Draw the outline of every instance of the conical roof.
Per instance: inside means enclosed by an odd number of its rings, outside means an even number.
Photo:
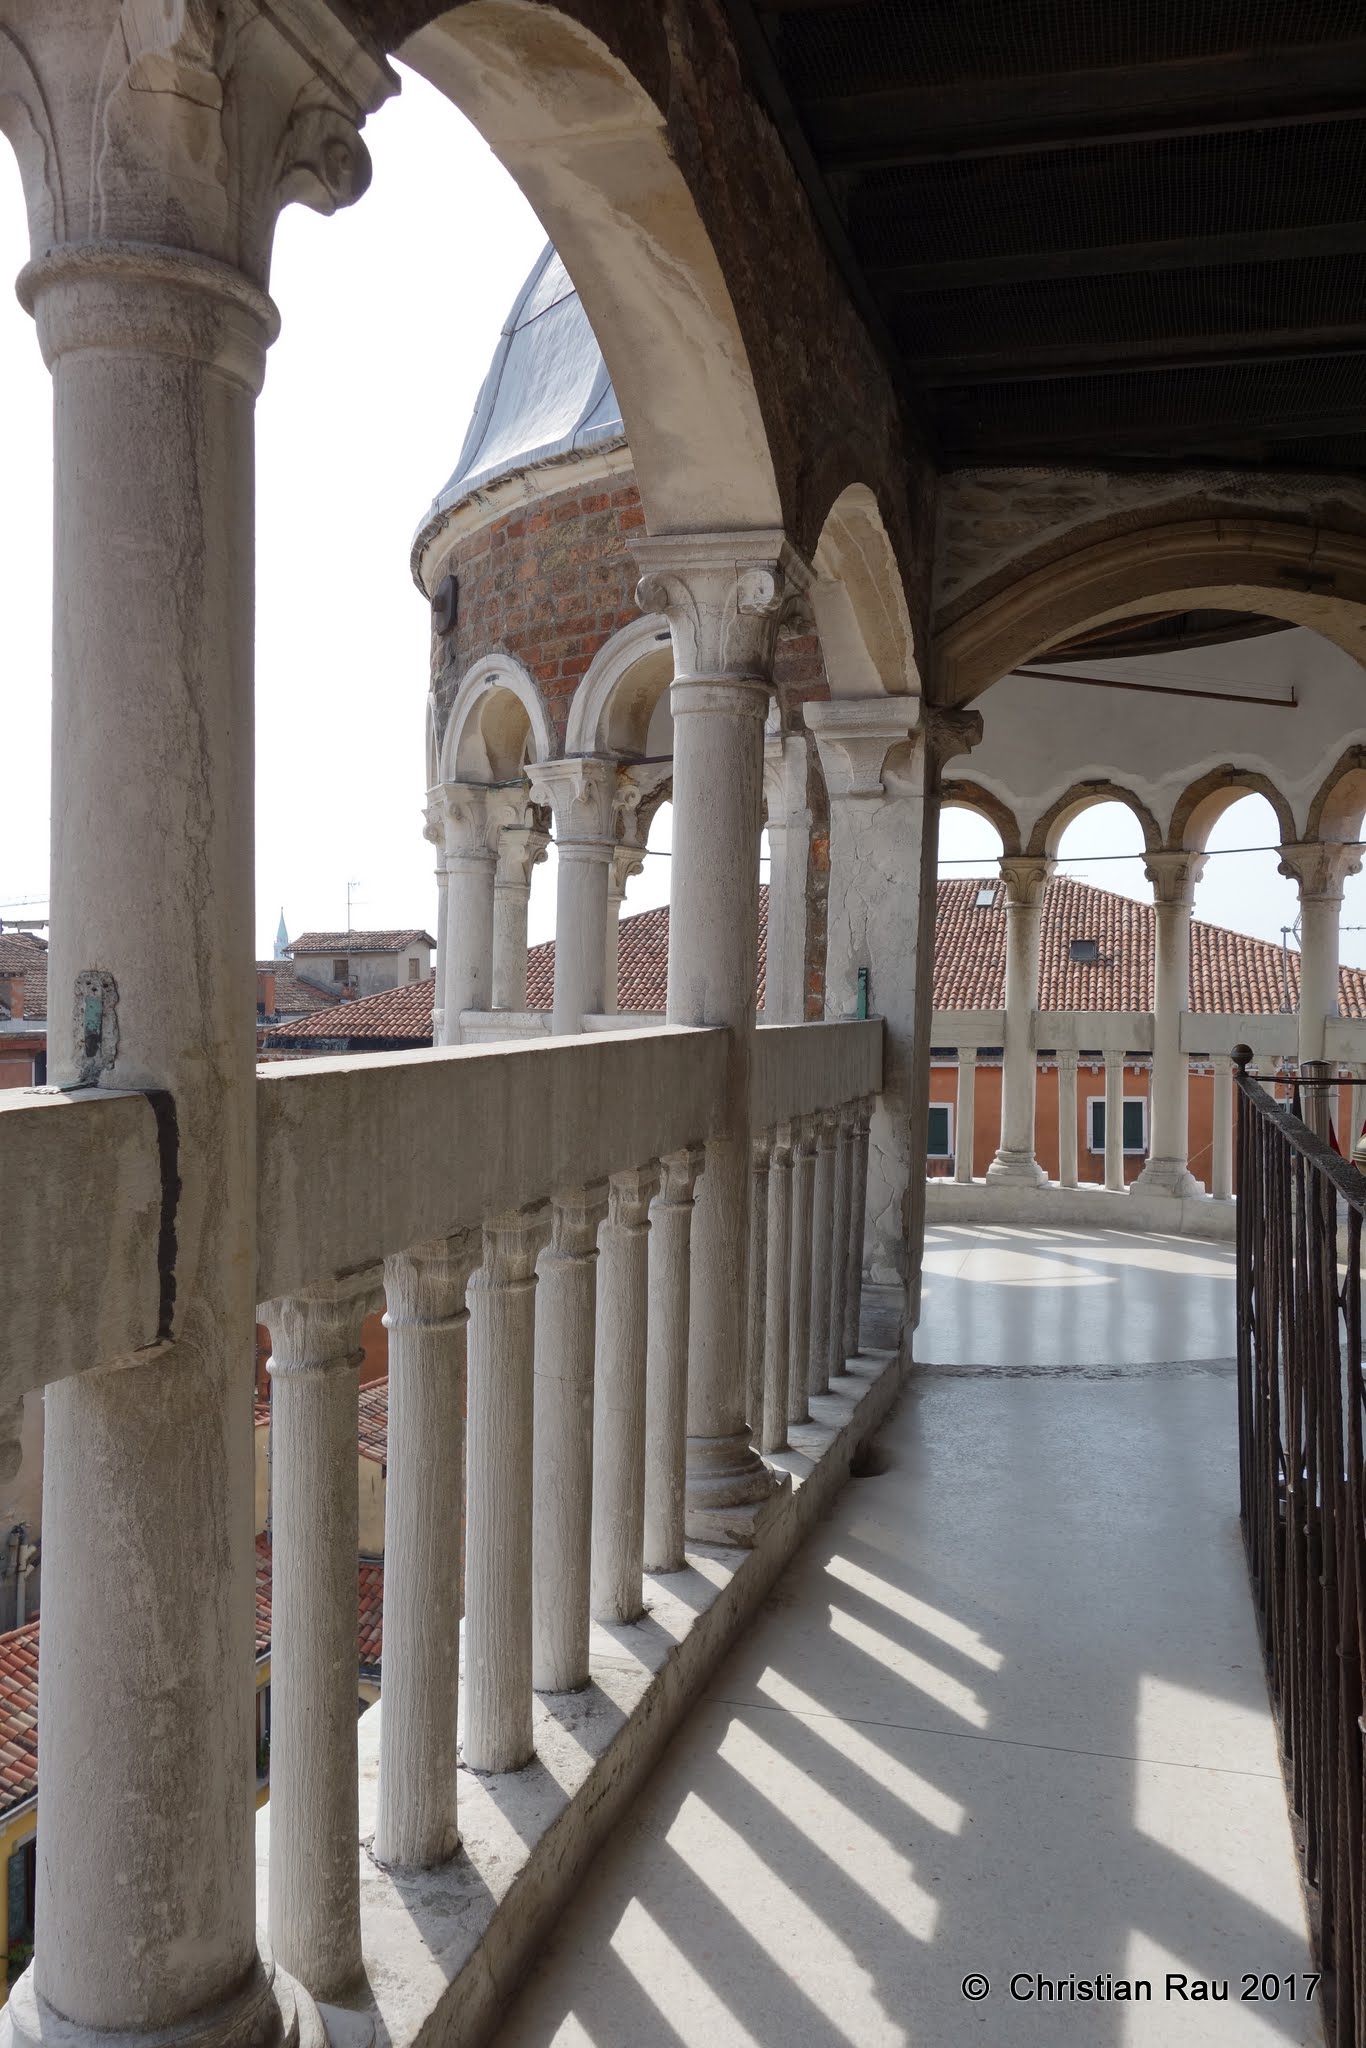
[[[475,489],[515,471],[568,453],[624,441],[624,424],[607,368],[577,293],[556,251],[548,243],[514,302],[480,392],[455,470],[423,522],[423,530]]]

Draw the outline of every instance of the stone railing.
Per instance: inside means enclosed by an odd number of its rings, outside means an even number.
[[[680,1570],[687,1530],[689,1303],[709,1277],[692,1269],[691,1207],[710,1141],[723,1122],[733,1055],[728,1031],[659,1027],[510,1044],[310,1060],[263,1068],[257,1077],[258,1293],[272,1343],[272,1736],[266,1909],[275,1961],[317,1999],[347,1999],[387,1935],[363,1929],[357,1739],[356,1436],[361,1320],[383,1302],[390,1339],[383,1682],[371,1858],[380,1868],[446,1865],[457,1847],[457,1713],[466,1772],[513,1772],[533,1758],[533,1693],[566,1693],[589,1683],[590,1624],[630,1625],[642,1617],[644,1573]],[[156,1097],[90,1091],[0,1097],[0,1173],[11,1192],[0,1304],[10,1330],[0,1400],[155,1344],[166,1320],[176,1195],[174,1118]],[[753,1034],[749,1076],[752,1130],[776,1182],[763,1231],[764,1378],[750,1410],[755,1441],[772,1450],[856,1347],[868,1104],[882,1085],[882,1025],[876,1022],[767,1028]],[[783,1176],[796,1149],[797,1199]]]
[[[1125,1197],[1131,1222],[1169,1226],[1162,1213],[1171,1206],[1162,1190],[1126,1176],[1122,1126],[1126,1066],[1152,1067],[1156,1024],[1151,1012],[1039,1011],[1029,1024],[1036,1076],[1056,1068],[1057,1109],[1034,1107],[1034,1154],[1048,1158],[1032,1180],[973,1173],[983,1134],[978,1100],[981,1053],[999,1056],[1007,1035],[1004,1011],[934,1013],[931,1035],[937,1053],[955,1057],[951,1157],[941,1175],[930,1172],[931,1214],[968,1220],[1040,1217],[1040,1200],[1057,1221],[1058,1195],[1094,1202],[1104,1196]],[[1294,1013],[1245,1016],[1184,1011],[1180,1017],[1179,1044],[1188,1086],[1209,1076],[1209,1140],[1187,1164],[1199,1183],[1182,1189],[1182,1225],[1232,1235],[1232,1212],[1200,1207],[1206,1195],[1218,1206],[1230,1202],[1233,1194],[1233,1047],[1249,1043],[1265,1073],[1296,1062],[1298,1021]],[[1335,1129],[1359,1131],[1366,1116],[1366,1022],[1333,1016],[1326,1023],[1327,1054],[1342,1096],[1332,1108]],[[1103,1163],[1099,1180],[1088,1180],[1078,1171],[1079,1073],[1095,1066],[1106,1105]],[[1151,1095],[1152,1080],[1145,1075],[1144,1094]]]

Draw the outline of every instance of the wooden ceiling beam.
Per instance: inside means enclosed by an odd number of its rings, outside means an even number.
[[[1366,320],[1338,325],[1212,335],[1185,335],[1138,342],[1061,341],[1031,348],[983,351],[959,351],[947,356],[905,354],[906,370],[918,383],[932,390],[966,385],[1045,381],[1085,374],[1106,375],[1153,372],[1171,368],[1216,368],[1366,352]]]
[[[1362,117],[1366,110],[1366,37],[1347,42],[1151,65],[893,89],[804,100],[796,105],[821,167],[844,175],[963,159],[1030,153]]]
[[[1232,264],[1253,264],[1318,256],[1333,258],[1366,254],[1366,222],[1353,221],[1323,225],[1259,230],[1194,238],[1077,248],[1055,248],[904,263],[866,263],[867,276],[879,291],[891,295],[1034,282],[1042,279],[1090,277],[1204,268]]]
[[[1336,440],[1366,434],[1366,407],[1358,412],[1332,415],[1308,413],[1274,420],[1218,417],[1174,425],[1087,423],[1054,419],[1017,427],[1005,421],[978,436],[965,437],[954,432],[952,422],[940,422],[940,437],[946,459],[952,463],[988,460],[1008,464],[1086,454],[1100,460],[1109,457],[1159,461],[1168,457],[1196,455],[1247,462],[1259,460],[1269,444],[1310,439]]]

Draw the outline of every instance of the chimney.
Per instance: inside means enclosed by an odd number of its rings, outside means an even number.
[[[10,1012],[13,1019],[23,1018],[24,1012],[24,976],[21,972],[10,977]]]

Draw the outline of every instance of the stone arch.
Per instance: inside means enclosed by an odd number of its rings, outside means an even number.
[[[667,691],[673,676],[672,636],[662,615],[649,614],[628,623],[608,639],[598,651],[574,693],[567,722],[565,751],[568,756],[604,755],[621,760],[640,759],[667,751],[650,738],[660,739],[660,722],[668,720]]]
[[[1138,820],[1147,853],[1158,851],[1162,845],[1162,833],[1153,814],[1133,792],[1107,779],[1074,784],[1048,808],[1032,828],[1025,851],[1033,857],[1054,857],[1063,834],[1072,821],[1086,810],[1108,802],[1116,802],[1128,808]]]
[[[783,527],[783,511],[766,430],[737,318],[717,254],[669,142],[663,112],[623,62],[586,28],[552,6],[517,0],[468,0],[415,33],[396,53],[454,102],[479,130],[535,208],[575,284],[604,356],[622,412],[649,529],[656,533]]]
[[[1014,814],[1002,800],[980,784],[969,780],[956,779],[943,782],[940,796],[941,810],[954,807],[971,811],[991,824],[1001,838],[1003,854],[1016,857],[1023,850],[1020,829]]]
[[[919,694],[922,686],[911,617],[895,552],[873,491],[861,482],[847,486],[829,508],[814,556],[815,575],[810,592],[832,697],[866,698],[881,695]]]
[[[934,651],[934,685],[938,702],[966,703],[1026,661],[1067,635],[1171,601],[1185,607],[1255,610],[1311,628],[1366,665],[1366,537],[1269,517],[1171,520],[1078,546],[1060,559],[1016,577],[938,632]]]
[[[1246,795],[1261,795],[1269,802],[1275,814],[1282,843],[1294,841],[1296,830],[1291,804],[1265,773],[1224,763],[1192,783],[1180,796],[1173,811],[1166,844],[1173,850],[1203,851],[1213,828],[1224,812]]]
[[[1366,811],[1366,745],[1355,743],[1344,751],[1320,786],[1310,806],[1305,837],[1310,841],[1349,842],[1359,838]]]
[[[473,664],[457,688],[440,746],[440,780],[493,784],[515,780],[525,764],[547,761],[553,753],[553,735],[549,715],[532,678],[522,666],[504,654],[493,654]]]

